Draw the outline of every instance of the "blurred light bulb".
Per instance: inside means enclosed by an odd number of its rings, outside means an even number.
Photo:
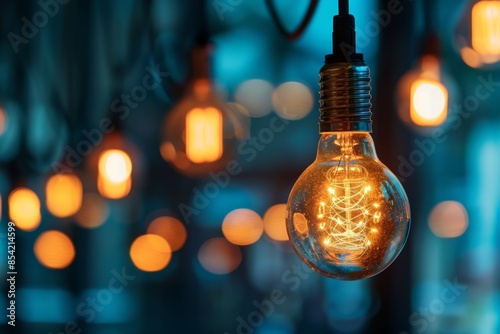
[[[215,162],[222,156],[223,151],[222,124],[222,114],[217,108],[209,108],[203,109],[199,108],[195,108],[188,112],[186,119],[186,154],[188,159],[195,163]]]
[[[480,55],[498,57],[500,56],[500,1],[480,1],[475,4],[472,10],[472,43],[473,49],[479,53]]]
[[[162,143],[159,149],[164,160],[170,163],[182,173],[192,176],[199,176],[223,168],[232,156],[240,139],[244,138],[243,115],[239,112],[235,112],[220,100],[213,83],[210,79],[208,65],[209,47],[198,47],[193,50],[192,61],[192,77],[182,97],[168,114],[164,122]]]
[[[370,72],[363,59],[363,55],[356,53],[354,16],[348,14],[348,1],[339,1],[339,15],[334,17],[334,53],[325,57],[325,64],[320,72],[320,137],[316,160],[302,173],[291,190],[287,204],[286,226],[292,245],[299,256],[310,268],[326,276],[343,280],[363,279],[378,274],[392,263],[402,250],[408,236],[410,224],[410,216],[408,199],[399,180],[387,167],[378,160],[370,133],[372,129]]]
[[[446,120],[448,104],[448,93],[446,87],[440,83],[441,82],[425,79],[418,79],[412,84],[411,91],[411,108],[410,117],[414,124],[421,126],[436,126],[441,124]]]
[[[472,0],[465,6],[465,10],[459,19],[456,25],[454,43],[455,41],[455,47],[462,57],[465,63],[470,66],[476,68],[481,67],[500,62],[500,1],[490,0]]]
[[[420,60],[418,66],[403,76],[398,83],[398,110],[400,118],[407,124],[422,127],[429,127],[440,126],[446,121],[448,113],[449,97],[449,91],[447,86],[453,87],[453,84],[443,72],[440,66],[439,59],[434,55],[424,55]]]
[[[98,189],[100,194],[105,197],[112,199],[117,199],[125,197],[130,192],[131,184],[132,163],[130,158],[126,152],[116,149],[110,149],[101,153],[98,163]]]
[[[81,181],[76,175],[66,174],[58,174],[51,176],[47,182],[46,189],[46,204],[49,211],[55,216],[61,218],[72,216],[79,211],[82,203],[83,191],[83,187]]]

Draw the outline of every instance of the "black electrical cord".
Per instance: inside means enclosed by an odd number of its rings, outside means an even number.
[[[316,9],[319,2],[319,0],[311,0],[307,11],[303,19],[298,27],[293,32],[289,32],[284,25],[281,20],[274,4],[273,0],[266,0],[266,4],[273,20],[275,23],[278,29],[287,39],[291,40],[295,40],[299,39],[305,30],[308,26],[311,20],[314,15]],[[345,1],[341,0],[339,1]]]
[[[348,0],[339,0],[339,15],[349,15],[349,4]]]

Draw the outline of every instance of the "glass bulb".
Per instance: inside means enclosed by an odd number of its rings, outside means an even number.
[[[371,277],[381,272],[391,264],[401,251],[408,237],[410,226],[410,211],[408,199],[401,184],[395,175],[377,159],[372,137],[366,132],[323,133],[319,141],[317,159],[301,175],[292,189],[287,206],[287,229],[292,245],[302,260],[314,270],[329,277],[344,280],[353,280]]]
[[[163,158],[168,162],[172,163],[174,167],[182,173],[191,176],[199,176],[223,168],[232,157],[240,140],[244,137],[243,116],[229,109],[219,98],[211,81],[205,78],[199,78],[192,82],[181,99],[168,114],[164,123],[163,139],[160,149]]]

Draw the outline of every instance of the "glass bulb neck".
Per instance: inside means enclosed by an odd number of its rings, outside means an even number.
[[[319,127],[320,133],[343,132],[372,132],[371,107],[371,100],[370,71],[367,65],[363,62],[355,62],[351,63],[341,62],[326,62],[320,72],[320,118]]]
[[[339,132],[335,133],[322,134],[318,145],[317,158],[318,161],[334,161],[339,160],[343,161],[365,159],[374,159],[378,160],[373,140],[371,136],[368,132]]]

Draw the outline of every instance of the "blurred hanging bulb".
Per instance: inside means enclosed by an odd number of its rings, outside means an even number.
[[[483,56],[500,57],[500,1],[480,1],[473,6],[472,13],[472,43],[473,49]]]
[[[457,50],[466,64],[475,68],[486,66],[493,64],[500,63],[500,1],[492,0],[472,0],[466,6],[456,25],[454,42]]]
[[[415,68],[404,75],[400,80],[398,84],[398,88],[397,103],[399,116],[407,125],[421,127],[433,127],[442,125],[447,119],[450,94],[454,89],[454,83],[446,74],[441,67],[441,63],[438,56],[438,51],[424,52]],[[430,43],[438,43],[434,36],[431,36]],[[432,48],[437,48],[437,46],[432,46]]]
[[[441,124],[446,120],[448,104],[448,93],[446,88],[444,85],[437,81],[426,79],[418,79],[411,85],[411,109],[410,116],[413,123],[420,126],[436,126]]]
[[[207,163],[216,161],[221,157],[223,152],[222,123],[222,113],[216,108],[195,108],[188,112],[186,119],[186,154],[188,159],[194,163]]]
[[[46,185],[46,204],[49,211],[51,213],[55,216],[60,218],[69,217],[77,213],[80,209],[82,203],[83,191],[83,187],[81,181],[76,175],[68,174],[56,174],[49,178]]]
[[[210,46],[200,46],[193,49],[192,60],[192,71],[191,78],[182,97],[168,114],[164,122],[162,142],[160,146],[160,152],[165,161],[169,162],[180,172],[190,176],[200,176],[224,167],[231,158],[240,139],[244,137],[243,115],[230,109],[220,99],[209,74],[209,60]]]
[[[110,149],[101,153],[98,163],[98,190],[102,196],[112,199],[117,199],[125,197],[130,192],[132,180],[131,181],[132,165],[131,160],[127,153],[118,149]]]
[[[408,236],[410,224],[410,215],[408,199],[399,180],[377,157],[371,136],[371,92],[369,68],[364,64],[363,55],[355,52],[354,18],[348,14],[348,2],[343,0],[339,4],[340,14],[334,18],[334,54],[327,56],[321,72],[320,111],[320,138],[316,160],[302,174],[293,187],[287,203],[287,231],[294,249],[302,260],[314,270],[329,277],[344,280],[362,279],[378,274],[392,263],[402,250]],[[347,45],[354,52],[347,55],[342,48]]]

